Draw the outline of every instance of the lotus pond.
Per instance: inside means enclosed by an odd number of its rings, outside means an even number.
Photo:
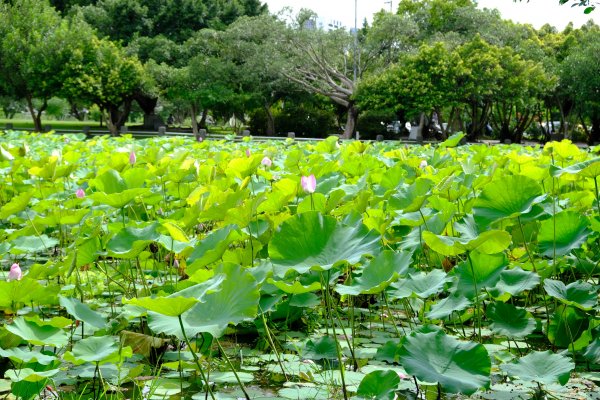
[[[600,148],[581,149],[567,141],[550,143],[542,148],[477,145],[457,147],[460,135],[436,146],[407,146],[397,143],[338,142],[336,137],[319,142],[195,141],[183,138],[134,139],[130,137],[85,139],[81,136],[35,135],[11,131],[0,134],[0,357],[0,393],[8,398],[214,399],[261,398],[302,399],[487,398],[600,398],[600,317],[597,309],[600,274],[600,200],[598,186]]]

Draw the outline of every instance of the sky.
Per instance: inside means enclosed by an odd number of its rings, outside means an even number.
[[[478,0],[479,8],[498,8],[503,18],[522,23],[529,23],[538,28],[547,22],[561,30],[572,20],[575,27],[579,27],[591,18],[600,25],[600,8],[589,15],[584,15],[582,6],[572,8],[568,5],[559,6],[558,0],[533,0],[514,3],[513,0]],[[380,0],[262,0],[267,3],[271,12],[276,13],[284,7],[289,6],[297,10],[303,7],[311,9],[327,21],[332,20],[340,20],[347,28],[354,27],[354,20],[355,2],[357,7],[358,26],[362,25],[362,21],[366,18],[370,23],[372,14],[382,9],[390,10],[390,1]],[[391,0],[393,11],[397,9],[399,0]]]

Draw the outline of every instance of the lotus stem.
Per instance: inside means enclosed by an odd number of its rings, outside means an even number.
[[[226,362],[232,371],[240,387],[246,398],[246,400],[251,400],[251,399],[245,388],[245,387],[236,371],[234,367],[220,343],[216,337],[215,341],[219,350],[223,356],[225,358]]]
[[[207,391],[211,396],[212,400],[216,400],[214,395],[212,392],[208,379],[204,373],[198,357],[194,350],[193,350],[190,342],[185,332],[181,315],[179,315],[178,318],[179,323],[182,333],[185,342],[188,347],[197,366],[202,378],[205,382]]]

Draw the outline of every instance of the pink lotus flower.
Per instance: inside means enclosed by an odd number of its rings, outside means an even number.
[[[316,189],[316,179],[313,173],[309,176],[302,176],[301,181],[301,185],[303,189],[306,193],[314,193]]]
[[[132,150],[129,155],[129,162],[132,166],[133,165],[135,164],[137,159],[136,156],[135,152]]]
[[[19,280],[21,280],[22,276],[22,272],[20,267],[18,263],[14,263],[11,267],[9,272],[8,275],[8,281]]]
[[[251,156],[251,152],[250,149],[246,149],[245,152],[246,156],[249,157]]]
[[[268,168],[272,166],[272,160],[268,157],[266,156],[262,159],[261,164],[264,166]]]
[[[427,167],[428,165],[427,161],[426,160],[422,160],[420,163],[419,168],[423,169]]]
[[[84,198],[85,196],[85,192],[82,188],[78,188],[80,189],[77,189],[76,193],[75,193],[77,198]]]

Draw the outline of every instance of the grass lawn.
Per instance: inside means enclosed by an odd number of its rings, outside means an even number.
[[[97,128],[100,126],[98,121],[69,121],[47,120],[42,120],[42,125],[50,125],[54,129],[83,129],[84,126],[88,126],[92,128]],[[5,127],[7,123],[11,123],[15,129],[29,129],[33,128],[33,121],[30,119],[0,119],[0,128]]]
[[[83,126],[88,126],[93,129],[97,129],[101,127],[98,121],[73,121],[43,120],[42,122],[44,126],[49,125],[54,129],[64,129],[75,130],[79,129],[83,130]],[[30,119],[0,119],[0,130],[4,128],[7,123],[11,123],[14,129],[33,129],[33,121]],[[211,126],[209,129],[209,133],[214,134],[220,134],[224,135],[233,133],[234,131],[231,127]],[[128,123],[127,126],[140,126],[139,122],[134,123]],[[185,128],[187,127],[175,127],[178,129]],[[102,128],[107,129],[105,124]]]

